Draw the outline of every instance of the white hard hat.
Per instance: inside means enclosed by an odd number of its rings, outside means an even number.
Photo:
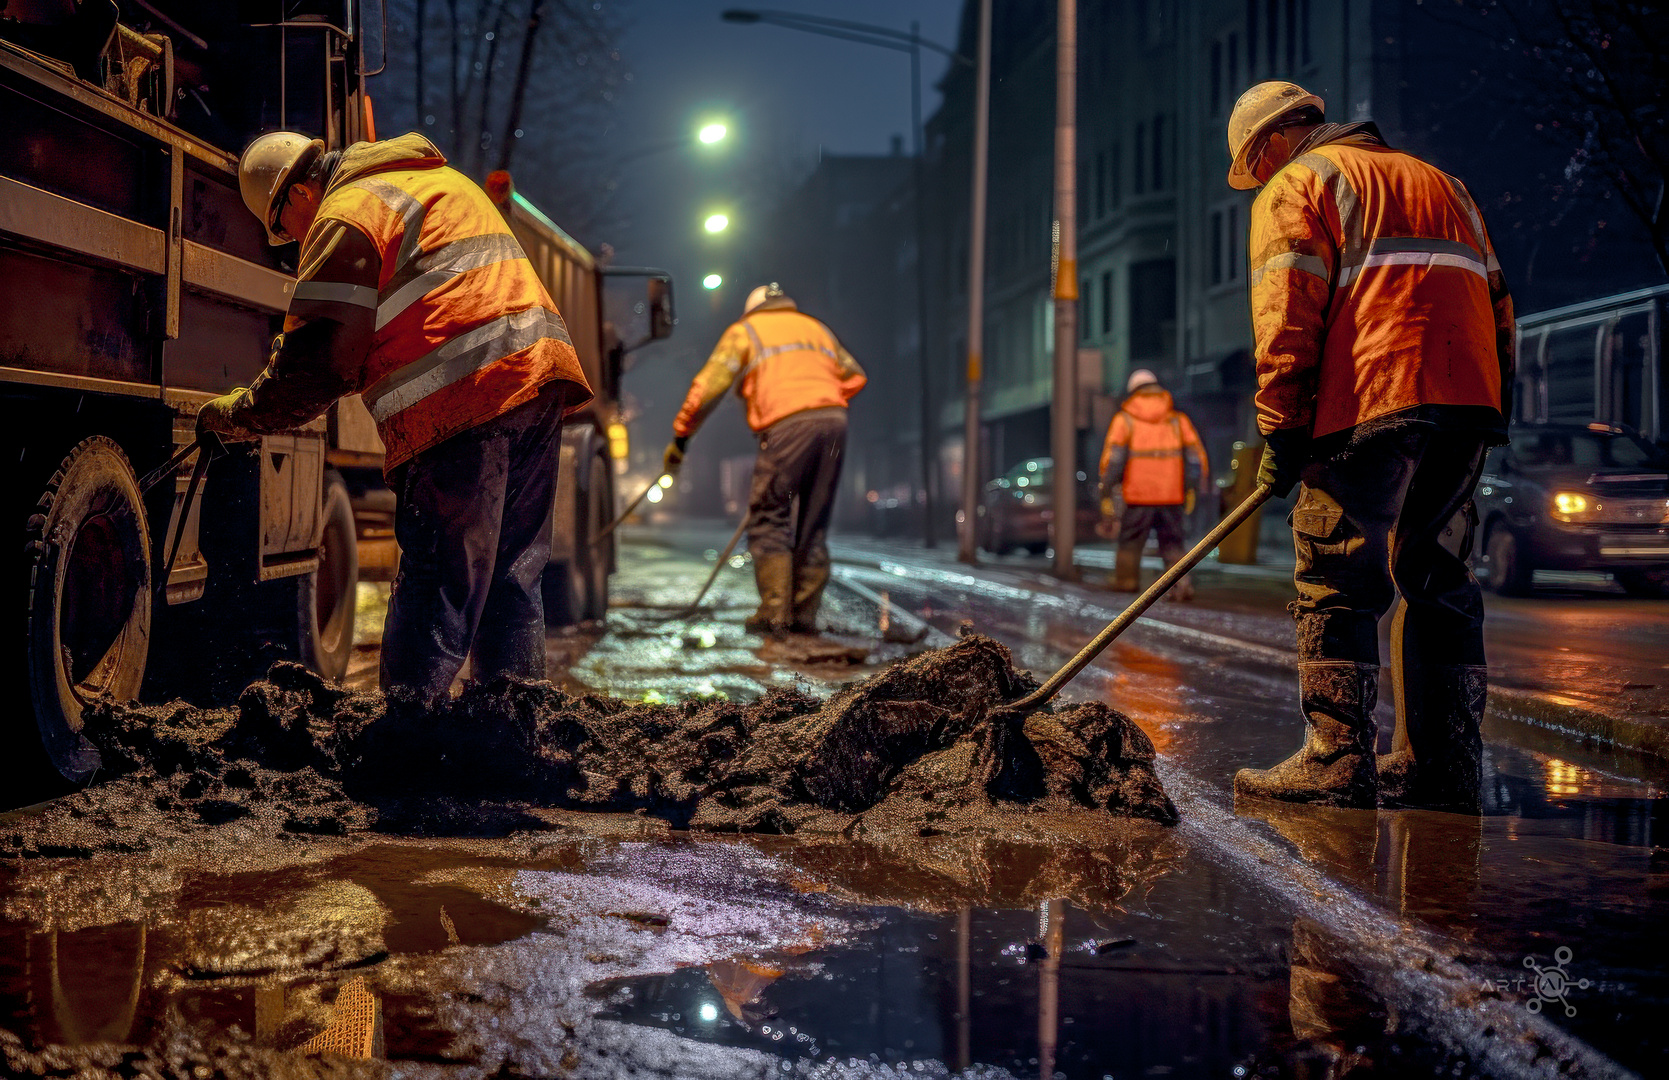
[[[744,306],[744,316],[751,313],[769,300],[781,298],[785,295],[778,283],[774,282],[769,284],[757,286],[749,293]]]
[[[1312,106],[1319,112],[1324,112],[1324,103],[1321,98],[1290,82],[1272,80],[1256,84],[1243,93],[1234,106],[1227,125],[1228,147],[1232,159],[1227,181],[1231,187],[1244,190],[1258,187],[1260,183],[1251,171],[1247,159],[1258,138],[1284,116],[1305,106]]]
[[[1132,393],[1144,386],[1160,384],[1156,374],[1150,370],[1144,368],[1135,370],[1130,374],[1127,384],[1127,394]]]
[[[279,246],[290,241],[274,232],[274,209],[284,191],[297,179],[298,167],[308,164],[324,149],[324,142],[295,132],[279,131],[263,135],[254,140],[244,152],[239,163],[239,184],[243,200],[248,208],[265,226],[270,245]]]

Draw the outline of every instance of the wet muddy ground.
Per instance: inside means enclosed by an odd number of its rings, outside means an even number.
[[[1132,636],[1078,691],[1135,714],[1158,747],[1160,772],[1181,813],[1181,824],[1072,812],[1049,824],[1050,843],[1009,829],[946,835],[743,837],[678,831],[656,816],[535,808],[482,838],[290,832],[277,844],[236,820],[143,851],[0,862],[0,1039],[11,1072],[81,1075],[744,1076],[1214,1076],[1659,1074],[1665,1045],[1651,1022],[1668,996],[1658,923],[1669,901],[1656,782],[1556,748],[1492,740],[1489,817],[1233,806],[1223,792],[1235,764],[1264,763],[1288,743],[1285,672],[1154,634]],[[870,664],[824,658],[784,663],[739,629],[754,596],[742,569],[722,575],[710,612],[679,621],[657,616],[686,601],[708,566],[701,554],[630,546],[607,639],[552,639],[553,652],[574,660],[567,687],[663,702],[700,679],[737,701],[776,692],[824,697],[909,650],[884,645]],[[846,573],[829,618],[858,645],[924,616],[945,645],[965,618],[1019,649],[1019,660],[1040,673],[1080,642],[1082,620],[1020,597],[923,574]],[[312,1057],[295,1050],[349,1017],[357,984],[380,1002],[370,1059]],[[1532,1014],[1526,957],[1548,969],[1568,947],[1569,994]]]

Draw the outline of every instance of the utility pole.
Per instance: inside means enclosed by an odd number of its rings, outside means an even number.
[[[1053,495],[1053,573],[1058,579],[1076,579],[1074,556],[1077,503],[1077,442],[1076,417],[1078,272],[1076,263],[1075,164],[1076,48],[1076,0],[1057,0],[1057,103],[1055,161],[1054,355],[1051,446],[1054,465]]]
[[[937,477],[935,464],[937,457],[936,421],[931,398],[931,384],[927,340],[927,289],[925,259],[926,234],[924,197],[925,141],[921,114],[919,22],[912,21],[910,35],[912,123],[914,147],[913,178],[914,221],[916,236],[916,281],[918,388],[920,433],[919,461],[923,493],[923,543],[925,548],[936,547],[935,521]]]
[[[962,524],[959,533],[959,561],[972,564],[977,560],[977,516],[981,487],[981,404],[985,241],[988,157],[992,0],[980,0],[978,32],[973,150],[967,322],[964,445],[961,485]]]

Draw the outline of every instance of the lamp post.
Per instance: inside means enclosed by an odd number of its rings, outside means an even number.
[[[1076,577],[1074,558],[1077,506],[1076,351],[1077,347],[1078,279],[1076,256],[1075,165],[1076,45],[1076,0],[1058,0],[1055,168],[1054,350],[1051,446],[1054,465],[1052,538],[1054,551],[1053,571],[1056,577],[1070,580]]]
[[[923,496],[923,544],[930,548],[936,545],[934,518],[936,475],[933,448],[934,419],[930,393],[930,371],[926,343],[927,332],[925,262],[925,227],[923,209],[923,171],[925,156],[920,94],[920,49],[927,48],[941,53],[956,62],[970,64],[967,58],[947,47],[920,38],[919,23],[912,22],[909,33],[880,26],[787,11],[742,9],[729,9],[721,14],[724,21],[741,24],[766,24],[909,53],[911,62],[912,130],[915,158],[913,165],[914,210],[916,241],[917,340],[920,418],[919,463]]]
[[[981,486],[981,401],[983,370],[983,300],[989,123],[992,0],[980,0],[978,32],[969,257],[964,442],[961,484],[962,521],[959,536],[958,560],[971,564],[977,561],[977,515]]]

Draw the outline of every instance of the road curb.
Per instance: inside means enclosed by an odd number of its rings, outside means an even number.
[[[1580,702],[1552,693],[1518,687],[1491,685],[1488,706],[1490,718],[1528,727],[1589,748],[1596,747],[1643,758],[1660,767],[1669,767],[1669,724],[1643,719],[1614,715]],[[1153,622],[1190,637],[1204,638],[1275,663],[1296,663],[1296,652],[1153,617]],[[833,557],[836,563],[883,571],[896,563],[878,556],[846,552]],[[1037,583],[1004,580],[1001,584],[1033,592],[1041,591]],[[980,576],[980,567],[958,563],[949,568],[972,577]]]

